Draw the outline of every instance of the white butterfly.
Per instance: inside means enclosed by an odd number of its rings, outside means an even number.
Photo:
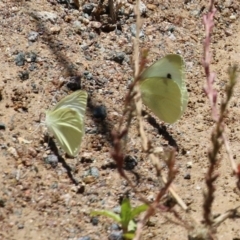
[[[183,114],[186,109],[188,101],[188,94],[185,82],[185,66],[183,58],[179,55],[173,54],[169,54],[154,63],[144,71],[140,76],[140,88],[143,102],[159,119],[163,121],[171,124],[177,121]]]
[[[53,109],[46,112],[46,118],[45,122],[49,131],[52,133],[57,140],[59,144],[68,155],[72,156],[76,156],[80,149],[80,145],[82,141],[84,134],[84,120],[88,95],[86,91],[79,90],[63,98],[60,102],[56,104]]]

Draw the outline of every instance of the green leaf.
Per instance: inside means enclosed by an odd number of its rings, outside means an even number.
[[[121,212],[120,214],[122,226],[124,233],[127,230],[129,222],[130,222],[131,218],[131,207],[130,200],[126,198],[126,199],[123,200],[121,206]]]
[[[121,224],[121,219],[119,215],[114,213],[114,212],[106,210],[99,210],[97,211],[93,211],[91,212],[91,216],[93,216],[100,215],[109,217],[113,219],[117,222]]]
[[[134,238],[135,234],[136,233],[130,232],[128,232],[122,236],[124,236],[124,239],[129,239],[129,240]]]
[[[141,205],[137,207],[134,208],[131,213],[131,219],[133,219],[141,213],[147,210],[148,209],[148,205],[146,204],[142,204],[144,205]]]

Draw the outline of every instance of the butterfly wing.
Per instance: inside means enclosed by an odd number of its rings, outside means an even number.
[[[83,137],[84,133],[83,119],[76,110],[69,108],[64,108],[57,109],[53,111],[48,111],[46,114],[46,123],[48,128],[57,140],[59,144],[66,153],[71,156],[76,156],[79,151],[81,142]]]
[[[180,88],[182,87],[182,83],[184,83],[185,77],[185,71],[184,62],[181,56],[176,54],[170,54],[168,55],[167,55],[163,58],[157,61],[150,66],[145,70],[143,72],[141,75],[141,79],[160,77],[170,78],[178,84]]]
[[[57,140],[59,144],[64,150],[66,152],[71,156],[76,156],[80,148],[81,141],[84,134],[84,120],[86,108],[87,100],[87,92],[81,90],[73,93],[65,97],[51,110],[46,112],[46,124],[48,128]]]
[[[186,109],[188,101],[188,94],[185,82],[185,64],[183,59],[180,55],[174,54],[170,54],[165,56],[165,57],[154,63],[149,67],[145,70],[143,72],[140,77],[140,83],[146,79],[149,78],[159,78],[159,77],[172,79],[175,83],[177,83],[180,89],[181,93],[181,115],[183,114]]]
[[[167,78],[159,78],[153,77],[155,78],[150,78],[146,79],[140,83],[140,88],[142,96],[143,103],[160,119],[165,122],[169,123],[173,123],[179,119],[182,114],[181,99],[181,91],[177,83]]]
[[[87,99],[88,96],[86,91],[80,90],[78,90],[60,100],[54,107],[52,110],[53,111],[63,108],[70,108],[76,110],[84,119],[86,109]]]

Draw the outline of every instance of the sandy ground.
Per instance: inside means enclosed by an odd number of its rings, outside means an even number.
[[[119,206],[119,200],[128,192],[133,205],[140,204],[137,195],[132,192],[126,181],[120,178],[109,152],[112,146],[110,134],[122,115],[124,99],[133,75],[132,64],[133,42],[131,27],[135,22],[130,5],[124,5],[125,14],[119,15],[120,26],[117,30],[106,22],[106,15],[97,19],[87,19],[82,10],[85,3],[78,10],[54,0],[39,0],[19,1],[1,0],[0,5],[0,125],[0,239],[82,239],[108,239],[111,234],[111,225],[113,221],[104,217],[99,217],[96,226],[89,214],[92,209],[113,209]],[[184,57],[187,69],[187,87],[189,94],[189,105],[184,115],[174,126],[164,125],[157,120],[162,129],[168,133],[168,138],[145,120],[145,129],[155,147],[163,144],[172,145],[171,137],[179,148],[176,157],[178,174],[174,184],[177,191],[189,208],[189,214],[184,213],[178,206],[174,207],[186,221],[192,222],[191,217],[199,223],[202,219],[203,192],[206,188],[204,180],[208,165],[207,152],[210,146],[210,134],[214,125],[211,119],[209,103],[202,89],[205,80],[201,64],[204,32],[202,17],[208,8],[208,1],[167,1],[145,0],[146,12],[143,18],[143,35],[140,46],[149,49],[149,64],[169,53],[179,53]],[[59,150],[63,158],[49,160],[52,152],[43,136],[43,129],[39,125],[39,115],[51,107],[64,96],[72,92],[65,86],[80,77],[80,87],[88,92],[89,100],[85,123],[86,132],[79,155],[75,158],[67,158],[62,150]],[[224,96],[224,89],[228,80],[227,71],[229,65],[240,62],[240,5],[237,0],[217,1],[212,50],[213,63],[212,68],[217,74],[215,86],[218,91],[218,103]],[[128,135],[126,154],[138,164],[133,170],[140,175],[139,189],[144,196],[150,200],[157,194],[159,186],[155,171],[149,159],[142,152],[135,119]],[[217,215],[239,205],[239,193],[236,187],[236,180],[232,173],[225,149],[219,153],[220,164],[217,170],[219,177],[217,181],[213,213]],[[187,239],[187,229],[172,222],[174,216],[159,211],[151,220],[151,224],[144,228],[143,239]],[[225,121],[226,129],[234,159],[239,163],[240,146],[239,141],[240,98],[239,97],[240,87],[237,83]],[[220,225],[216,235],[218,239],[240,239],[239,219],[229,219]],[[105,120],[97,119],[95,110],[97,106],[106,106],[107,115]],[[88,176],[88,169],[97,169],[97,176]],[[21,64],[21,53],[25,54],[25,62]]]

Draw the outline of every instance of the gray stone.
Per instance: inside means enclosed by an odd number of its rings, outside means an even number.
[[[15,59],[15,64],[18,66],[23,66],[25,63],[25,54],[21,52],[19,53],[18,53]]]
[[[58,17],[57,14],[50,12],[44,11],[40,11],[42,12],[37,12],[35,13],[36,17],[43,21],[49,21],[53,23],[55,23]]]
[[[39,35],[39,33],[34,31],[30,31],[32,32],[29,32],[28,36],[28,40],[32,42],[35,42],[37,39]]]
[[[132,24],[130,27],[130,31],[132,35],[132,36],[136,37],[136,24]],[[139,38],[144,38],[144,34],[142,30],[140,30],[139,34]]]

